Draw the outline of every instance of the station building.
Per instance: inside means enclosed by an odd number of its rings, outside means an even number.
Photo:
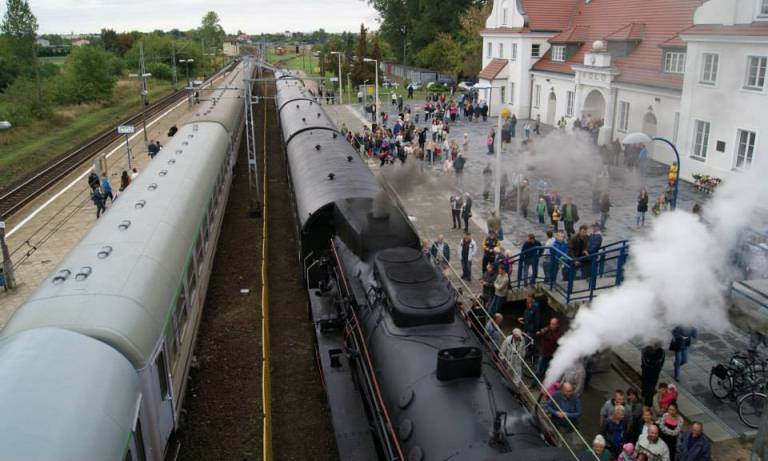
[[[540,118],[544,124],[555,125],[564,116],[570,127],[577,116],[604,121],[598,137],[599,145],[622,140],[627,133],[642,131],[651,136],[662,136],[674,142],[680,150],[682,178],[691,180],[694,173],[728,179],[740,171],[757,168],[768,169],[768,0],[494,0],[492,11],[481,34],[483,38],[483,68],[480,74],[481,94],[488,101],[494,116],[504,105],[520,118]],[[675,155],[666,147],[654,142],[648,149],[656,160],[671,164]]]

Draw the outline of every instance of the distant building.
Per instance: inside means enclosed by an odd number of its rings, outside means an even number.
[[[50,47],[51,45],[49,40],[42,38],[38,38],[36,41],[36,43],[39,47],[46,48]]]
[[[223,43],[223,54],[227,56],[232,56],[232,57],[240,55],[240,42],[236,39],[229,40],[225,40]]]
[[[480,93],[489,101],[493,115],[504,105],[520,118],[540,118],[552,126],[564,116],[570,124],[578,117],[605,121],[598,136],[599,145],[620,140],[628,133],[638,131],[671,139],[681,150],[682,175],[689,180],[695,172],[725,178],[735,171],[760,165],[768,168],[768,139],[760,144],[759,132],[768,133],[768,83],[766,77],[768,54],[768,0],[494,0],[493,9],[481,34],[483,38],[483,69],[480,74],[480,84],[491,88]],[[648,149],[657,160],[670,164],[674,157],[669,149],[654,143]]]
[[[72,41],[72,46],[75,47],[80,47],[90,45],[90,40],[86,39],[77,39]]]

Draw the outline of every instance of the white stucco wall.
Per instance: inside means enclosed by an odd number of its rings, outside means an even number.
[[[699,39],[688,37],[688,54],[684,87],[681,106],[681,125],[679,145],[683,159],[681,173],[686,177],[694,173],[707,174],[726,179],[736,175],[737,133],[739,129],[757,132],[753,168],[768,172],[768,81],[761,91],[749,90],[744,88],[748,56],[768,56],[768,37],[758,37],[735,39],[704,37]],[[706,160],[691,159],[695,134],[694,125],[696,119],[711,122]],[[719,55],[718,74],[715,85],[700,84],[703,53],[715,53]],[[716,151],[717,141],[725,142],[725,152]]]

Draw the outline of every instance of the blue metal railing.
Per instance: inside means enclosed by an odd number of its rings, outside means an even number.
[[[591,301],[596,295],[597,291],[621,285],[624,279],[624,270],[629,254],[629,241],[623,240],[603,246],[595,253],[585,256],[574,258],[555,247],[537,247],[513,256],[513,262],[517,264],[516,275],[510,274],[510,287],[517,288],[541,284],[552,292],[562,295],[566,304],[577,301]]]

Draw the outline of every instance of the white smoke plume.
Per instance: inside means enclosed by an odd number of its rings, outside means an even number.
[[[675,325],[684,325],[715,331],[723,330],[728,324],[724,294],[730,275],[729,255],[758,207],[768,203],[768,182],[756,174],[745,174],[724,183],[710,202],[704,205],[704,220],[688,212],[679,210],[665,214],[656,220],[650,233],[634,240],[631,245],[631,257],[624,283],[619,287],[599,296],[589,305],[581,308],[571,323],[570,330],[559,340],[559,347],[552,361],[545,382],[550,383],[560,378],[566,369],[576,361],[599,351],[624,344],[635,338],[648,342],[668,340]]]

